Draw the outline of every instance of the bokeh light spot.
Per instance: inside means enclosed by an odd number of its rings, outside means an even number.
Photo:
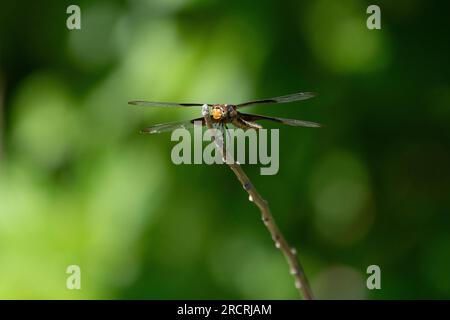
[[[323,271],[315,277],[312,285],[317,299],[337,299],[341,300],[352,299],[365,299],[367,295],[368,290],[366,287],[366,280],[361,272],[349,266],[332,266]]]
[[[366,20],[368,16],[363,5],[356,1],[347,1],[343,3],[330,0],[320,0],[312,3],[309,9],[305,14],[302,20],[302,28],[306,33],[306,37],[313,52],[322,65],[334,72],[339,73],[362,73],[369,72],[380,69],[388,63],[388,47],[386,38],[387,28],[383,25],[383,32],[376,30],[369,30],[366,25]]]
[[[13,117],[12,134],[13,148],[19,151],[21,156],[31,162],[38,163],[45,167],[51,168],[60,164],[70,153],[76,144],[77,134],[79,127],[77,124],[77,115],[73,107],[73,103],[70,95],[62,80],[51,74],[35,74],[24,83],[20,89],[18,95],[13,103]]]
[[[335,243],[342,244],[347,244],[352,243],[360,239],[366,232],[371,222],[369,209],[370,193],[369,179],[366,167],[356,158],[353,154],[341,151],[336,151],[325,157],[317,166],[312,177],[311,188],[312,199],[315,209],[315,224],[320,234],[325,238]]]

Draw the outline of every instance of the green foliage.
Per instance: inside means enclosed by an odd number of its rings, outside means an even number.
[[[200,117],[200,110],[160,110],[127,106],[128,99],[198,102],[235,102],[314,90],[320,95],[311,101],[274,107],[258,106],[257,113],[322,122],[327,125],[324,129],[280,128],[280,172],[275,176],[260,176],[257,165],[244,168],[269,204],[281,229],[298,252],[318,298],[448,298],[450,294],[449,184],[450,180],[449,116],[450,94],[448,52],[448,9],[431,10],[431,4],[415,1],[382,4],[382,30],[368,30],[365,23],[367,2],[359,1],[261,1],[257,3],[175,0],[171,1],[81,1],[82,29],[70,31],[65,28],[67,2],[34,4],[35,10],[23,10],[8,3],[3,10],[0,72],[3,95],[3,156],[0,160],[0,298],[49,298],[64,299],[93,298],[292,298],[298,297],[287,267],[260,220],[259,213],[226,166],[173,165],[170,159],[170,134],[144,136],[137,133],[144,125]],[[369,291],[365,288],[366,268],[373,263],[382,267],[382,290]],[[72,263],[81,266],[82,290],[66,290],[66,267]]]

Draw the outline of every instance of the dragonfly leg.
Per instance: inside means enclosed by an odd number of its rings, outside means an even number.
[[[221,123],[220,126],[221,135],[222,143],[222,149],[223,157],[225,161],[226,163],[227,149],[226,141],[224,133],[226,132],[226,125],[225,123]]]

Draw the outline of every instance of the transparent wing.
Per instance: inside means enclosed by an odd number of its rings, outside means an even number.
[[[322,127],[322,125],[318,123],[300,120],[294,119],[290,119],[274,117],[266,116],[251,114],[246,114],[240,113],[241,118],[247,121],[264,120],[266,120],[284,124],[292,126],[313,127]]]
[[[128,104],[141,106],[158,107],[188,107],[201,106],[204,104],[200,103],[181,103],[161,102],[156,102],[146,101],[136,100],[134,101],[129,101]],[[213,105],[209,104],[207,105],[211,106]]]
[[[158,124],[148,127],[141,129],[140,133],[147,133],[151,134],[172,131],[176,129],[181,128],[189,129],[193,127],[195,121],[201,121],[203,126],[204,124],[204,118],[196,118],[198,119],[187,120],[183,121]]]
[[[288,95],[266,99],[256,100],[245,102],[237,105],[238,108],[252,105],[263,104],[277,104],[303,100],[309,99],[315,96],[317,94],[310,92],[298,92],[300,93],[296,93]]]

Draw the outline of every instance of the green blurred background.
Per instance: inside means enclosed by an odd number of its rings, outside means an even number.
[[[261,222],[260,214],[227,166],[175,165],[170,160],[170,134],[138,135],[141,126],[201,116],[198,109],[171,110],[149,109],[126,105],[130,99],[194,102],[239,102],[303,91],[319,92],[317,99],[277,107],[261,106],[248,111],[314,121],[326,124],[324,129],[282,127],[280,133],[280,170],[276,176],[260,176],[258,164],[243,166],[259,190],[269,202],[274,215],[290,243],[296,248],[318,298],[394,299],[450,297],[450,165],[449,2],[403,1],[378,1],[382,14],[382,30],[367,30],[366,25],[368,1],[265,1],[174,0],[122,1],[81,1],[81,30],[66,29],[66,7],[74,2],[44,0],[2,3],[0,14],[0,298],[102,299],[243,298],[292,299],[298,296],[286,263]],[[81,290],[66,290],[66,267],[72,264],[81,266]],[[381,267],[381,290],[366,289],[366,268],[373,263]]]

